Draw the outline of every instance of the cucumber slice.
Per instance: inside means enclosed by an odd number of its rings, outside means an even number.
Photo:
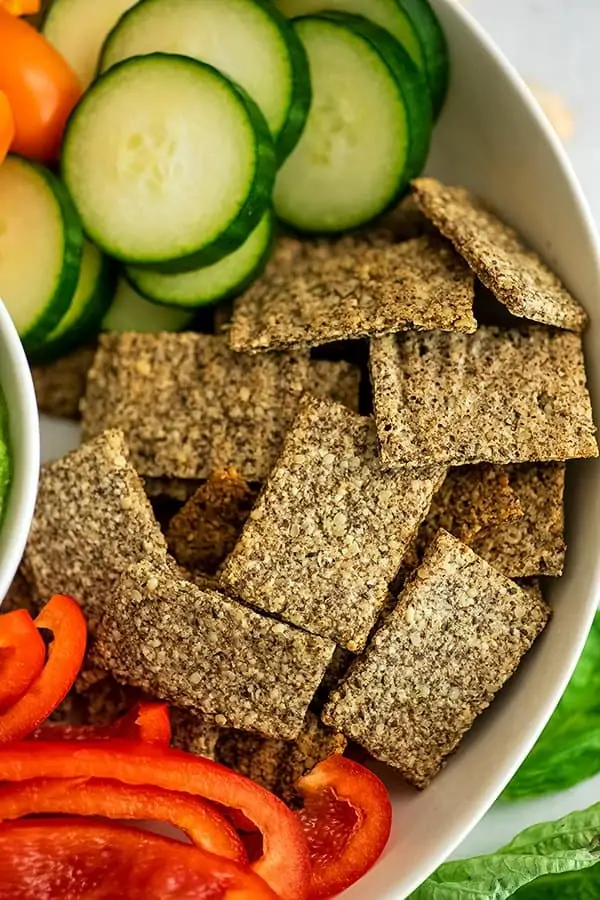
[[[99,252],[95,246],[85,240],[77,287],[69,308],[56,328],[47,336],[39,347],[32,348],[29,355],[37,363],[46,363],[67,353],[99,331],[101,322],[114,297],[116,284],[116,268],[112,261]]]
[[[176,332],[184,330],[190,325],[194,317],[193,313],[177,309],[170,309],[164,306],[159,306],[146,300],[124,278],[120,278],[114,299],[103,320],[101,327],[101,331],[125,332],[129,331],[142,332]]]
[[[168,271],[180,271],[211,263],[238,248],[257,225],[269,205],[275,173],[274,145],[266,124],[254,102],[212,67],[182,56],[154,54],[122,62],[94,83],[70,118],[63,143],[62,166],[65,180],[89,236],[109,255],[130,264],[150,264]]]
[[[70,65],[78,77],[85,90],[95,78],[103,43],[122,15],[135,4],[138,0],[53,0],[43,24],[42,31],[47,40],[57,49]]]
[[[57,178],[46,169],[16,156],[9,156],[0,167],[0,294],[23,342],[27,348],[43,340],[58,324],[68,309],[77,286],[83,242],[83,234],[79,218],[66,190]]]
[[[242,291],[262,270],[270,252],[273,234],[273,216],[269,211],[243,245],[231,254],[212,265],[189,272],[171,275],[160,273],[144,268],[129,267],[126,271],[127,277],[139,292],[153,302],[177,307],[192,308],[214,303],[236,295]]]
[[[100,70],[105,71],[118,62],[131,57],[156,52],[178,53],[212,65],[247,91],[262,111],[277,143],[278,158],[282,161],[296,144],[305,122],[310,103],[310,77],[307,60],[302,45],[287,21],[268,0],[146,0],[142,0],[121,19],[107,39],[101,57]]]
[[[294,24],[308,54],[313,81],[313,102],[305,130],[297,146],[278,174],[274,196],[276,213],[293,228],[314,232],[337,232],[362,225],[380,213],[400,196],[425,163],[432,131],[432,117],[429,93],[423,77],[402,46],[386,31],[361,17],[328,12],[318,17],[306,17],[295,20]]]
[[[449,60],[447,44],[441,25],[427,0],[275,0],[276,6],[289,18],[321,13],[325,11],[337,11],[363,16],[390,32],[404,47],[412,59],[424,73],[430,89],[434,116],[438,117],[446,96],[449,78]]]

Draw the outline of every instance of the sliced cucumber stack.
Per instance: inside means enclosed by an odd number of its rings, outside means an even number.
[[[0,294],[26,348],[38,345],[55,329],[69,308],[77,286],[83,245],[83,234],[79,217],[64,187],[54,175],[42,167],[15,156],[9,156],[0,167]]]
[[[446,39],[436,16],[427,0],[275,0],[277,7],[290,18],[330,11],[344,12],[363,16],[391,33],[404,47],[412,59],[425,74],[430,91],[434,116],[439,115],[447,92],[449,76],[449,59]]]
[[[427,157],[432,129],[432,113],[429,95],[423,76],[403,48],[387,31],[359,16],[328,13],[296,19],[294,25],[307,51],[311,69],[313,101],[305,129],[299,143],[278,174],[274,196],[276,213],[286,222],[297,229],[312,232],[336,232],[359,226],[379,214],[404,192],[411,178],[421,171]]]
[[[116,284],[116,267],[109,259],[99,252],[95,246],[85,241],[83,247],[78,284],[67,311],[53,331],[48,334],[40,344],[31,348],[30,357],[36,362],[48,362],[63,355],[100,331],[100,324],[114,297]]]
[[[276,168],[272,138],[259,108],[245,94],[212,67],[182,56],[154,54],[123,61],[94,83],[70,118],[63,145],[62,166],[65,181],[89,236],[105,253],[129,264],[148,264],[169,271],[180,271],[212,263],[241,246],[269,207]]]
[[[107,39],[101,57],[100,70],[104,71],[127,58],[158,52],[181,54],[212,65],[245,89],[261,109],[276,141],[279,160],[283,160],[296,144],[305,122],[310,102],[310,77],[305,53],[293,30],[269,0],[140,0],[118,23]]]
[[[88,87],[95,77],[103,43],[122,15],[135,4],[138,0],[53,0],[50,6],[42,28],[44,36],[63,56],[77,75],[84,89]]]
[[[140,295],[125,279],[120,278],[113,302],[104,317],[101,326],[101,331],[125,332],[129,331],[142,332],[175,332],[185,330],[192,322],[195,314],[178,309],[171,309],[151,303]]]
[[[197,269],[190,272],[171,275],[156,272],[146,268],[129,267],[126,271],[127,277],[138,291],[153,302],[173,306],[192,308],[214,303],[239,294],[260,272],[266,262],[271,247],[273,234],[273,214],[268,212],[243,245],[231,254],[210,266]]]

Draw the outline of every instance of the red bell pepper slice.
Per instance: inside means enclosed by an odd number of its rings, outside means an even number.
[[[42,672],[33,682],[26,693],[6,711],[0,714],[0,744],[20,739],[28,735],[46,719],[62,701],[76,680],[85,654],[87,635],[86,621],[76,601],[67,596],[54,595],[35,620],[35,627],[52,631],[53,639],[48,650],[48,657]]]
[[[392,816],[390,799],[383,783],[371,772],[359,764],[340,755],[334,755],[320,763],[296,785],[305,803],[298,815],[304,827],[310,850],[313,867],[310,900],[323,900],[334,897],[363,877],[379,858],[389,839]]]
[[[37,814],[54,815],[99,816],[111,819],[124,819],[146,820],[169,823],[184,832],[198,848],[245,865],[248,861],[244,847],[234,828],[213,806],[202,799],[153,787],[124,785],[114,781],[65,778],[61,779],[36,779],[27,782],[0,786],[0,821],[17,819]]]
[[[311,864],[303,827],[298,817],[275,796],[255,783],[217,763],[179,751],[119,739],[109,742],[80,742],[75,746],[66,742],[33,741],[0,745],[0,776],[3,781],[19,782],[39,778],[95,778],[116,780],[128,785],[149,785],[198,796],[228,808],[240,810],[263,834],[263,854],[251,867],[284,900],[307,900],[311,878]]]
[[[0,616],[0,712],[5,711],[22,697],[41,673],[46,659],[46,648],[41,635],[28,612],[24,610],[17,610]]]
[[[88,725],[80,726],[45,723],[29,736],[30,739],[53,741],[65,740],[76,741],[85,741],[106,740],[116,738],[139,741],[169,747],[171,740],[171,724],[168,704],[140,702],[124,715],[109,725],[101,726]]]
[[[249,868],[182,843],[129,827],[71,819],[50,819],[0,825],[0,895],[3,900],[36,900],[54,898],[73,900],[114,900],[119,897],[131,900],[191,900],[196,897],[217,900],[278,900],[276,894]]]

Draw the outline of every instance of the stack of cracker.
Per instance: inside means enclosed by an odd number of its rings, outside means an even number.
[[[561,576],[565,563],[564,504],[566,460],[599,455],[580,338],[588,318],[583,309],[535,252],[468,191],[421,178],[399,211],[371,230],[328,241],[283,238],[262,277],[235,301],[231,323],[217,334],[111,334],[100,337],[81,406],[84,447],[44,468],[34,524],[14,599],[36,605],[51,592],[66,591],[78,597],[90,621],[92,641],[77,703],[83,721],[94,722],[117,713],[142,694],[171,702],[176,745],[220,760],[295,802],[294,782],[316,762],[353,741],[424,789],[516,669],[550,619],[538,579]],[[509,324],[479,324],[473,312],[476,278],[509,311]],[[173,504],[161,528],[148,499],[163,495]],[[368,341],[369,370],[359,364]]]

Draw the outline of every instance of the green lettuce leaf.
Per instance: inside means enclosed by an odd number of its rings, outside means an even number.
[[[411,895],[411,900],[504,900],[510,897],[517,897],[521,900],[546,900],[595,897],[600,897],[600,866],[594,868],[600,861],[600,802],[586,810],[572,813],[557,821],[535,825],[527,829],[496,853],[445,863]]]
[[[600,613],[595,620],[582,656],[562,699],[535,746],[503,793],[502,800],[516,801],[566,789],[600,772]]]

